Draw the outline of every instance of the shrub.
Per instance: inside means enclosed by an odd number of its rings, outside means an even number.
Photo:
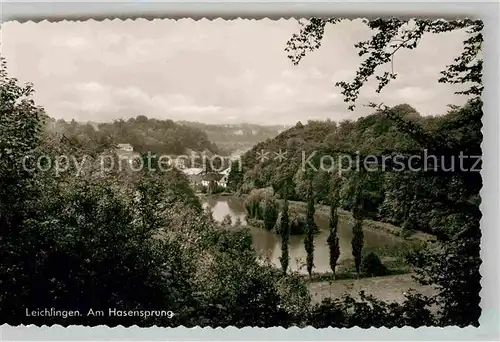
[[[273,197],[273,193],[272,188],[264,188],[260,189],[253,189],[250,193],[246,198],[244,204],[247,211],[248,216],[262,221],[264,212],[261,207],[261,203],[266,199]]]
[[[296,208],[290,206],[288,215],[290,231],[290,235],[300,235],[304,234],[306,230],[306,226],[305,215],[300,213]],[[281,234],[280,228],[281,222],[281,211],[278,215],[275,226],[276,233]]]
[[[228,214],[226,214],[223,219],[222,221],[222,225],[227,226],[231,226],[232,224],[232,219],[230,215]]]
[[[373,252],[369,252],[363,256],[361,267],[361,272],[366,275],[375,276],[382,276],[387,274],[387,269],[382,263],[378,255]]]
[[[262,202],[261,203],[261,211],[263,214],[264,225],[267,230],[271,230],[274,226],[278,216],[278,206],[276,200],[273,198],[267,198]]]

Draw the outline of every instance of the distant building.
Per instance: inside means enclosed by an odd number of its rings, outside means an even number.
[[[218,185],[222,187],[226,188],[228,184],[228,176],[230,175],[223,175],[221,179],[218,181]]]
[[[225,175],[229,175],[230,171],[231,173],[231,168],[229,167],[224,170],[220,172],[220,174]]]
[[[187,177],[191,185],[198,185],[202,183],[204,170],[203,168],[185,168],[181,170]]]
[[[134,152],[132,145],[128,143],[120,143],[122,144],[117,144],[117,148],[116,153],[118,157],[119,161],[124,160],[128,161],[131,166],[134,162],[134,161],[139,159],[140,158],[140,154],[136,152]]]
[[[201,183],[204,186],[210,189],[214,189],[215,187],[219,186],[219,182],[223,177],[223,175],[218,173],[212,172],[204,175],[203,175]]]
[[[185,168],[181,170],[188,178],[192,186],[201,185],[209,189],[214,189],[217,187],[227,187],[228,179],[230,168],[228,168],[219,173],[220,172],[207,172],[202,168]]]
[[[186,168],[182,170],[183,173],[189,176],[192,175],[197,175],[203,173],[204,169],[202,168]]]
[[[133,152],[134,150],[132,145],[128,143],[119,143],[121,144],[117,144],[117,149],[122,151]]]
[[[218,184],[221,188],[222,187],[226,188],[228,184],[228,179],[230,171],[231,173],[231,169],[230,167],[220,172],[221,177],[222,176],[218,182]]]
[[[170,155],[168,161],[168,165],[175,168],[182,169],[186,168],[186,162],[185,158],[182,158],[178,156],[172,155]]]

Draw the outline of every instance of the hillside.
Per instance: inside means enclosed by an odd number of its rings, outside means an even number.
[[[402,130],[399,123],[378,112],[354,121],[311,121],[305,125],[300,123],[271,139],[258,143],[243,156],[243,172],[232,171],[230,182],[231,189],[245,194],[255,188],[272,187],[277,195],[282,197],[286,188],[290,199],[304,201],[307,195],[308,177],[305,171],[309,169],[316,203],[329,203],[332,191],[339,191],[342,210],[352,210],[360,198],[367,217],[399,225],[409,230],[419,230],[444,237],[458,233],[464,227],[457,223],[463,219],[464,208],[476,212],[481,184],[480,172],[459,173],[451,172],[414,172],[405,165],[399,170],[385,171],[379,168],[368,172],[349,171],[349,163],[354,166],[356,161],[352,156],[407,156],[416,155],[421,158],[422,151],[433,145],[423,143],[426,134],[435,136],[441,147],[435,151],[444,163],[443,170],[450,167],[450,162],[462,150],[466,155],[481,156],[481,111],[471,105],[452,109],[445,115],[438,117],[421,117],[410,105],[400,105],[393,108],[402,121],[409,125],[414,125],[413,132],[421,129],[423,138],[419,141]],[[269,152],[267,160],[262,162],[257,158],[262,151]],[[285,160],[280,162],[274,158],[280,150],[285,154]],[[321,169],[320,156],[325,157]],[[417,199],[425,194],[425,200]]]
[[[244,123],[238,124],[207,124],[198,122],[180,121],[178,123],[183,125],[201,130],[206,133],[209,140],[215,143],[218,147],[227,152],[238,155],[246,151],[258,143],[274,137],[289,127],[276,125],[274,126],[265,126],[261,125]]]
[[[81,145],[88,146],[92,149],[100,151],[120,143],[130,143],[136,152],[145,152],[150,151],[157,154],[180,154],[187,153],[191,151],[199,152],[208,151],[212,153],[220,153],[218,146],[210,140],[205,132],[197,128],[177,123],[171,120],[161,120],[148,118],[144,116],[138,116],[135,118],[131,118],[126,121],[122,120],[117,120],[111,123],[81,123],[73,120],[69,122],[51,119],[47,126],[50,131],[64,134],[67,138],[75,140]]]

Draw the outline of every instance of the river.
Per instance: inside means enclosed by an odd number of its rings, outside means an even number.
[[[250,227],[254,247],[259,255],[264,258],[268,258],[275,266],[280,267],[279,258],[281,254],[281,247],[280,238],[276,233],[257,227]],[[203,206],[211,208],[214,218],[218,221],[222,221],[223,217],[228,214],[232,217],[233,223],[239,217],[244,224],[245,222],[245,211],[242,199],[236,197],[226,196],[208,197],[202,200]],[[328,215],[317,212],[315,216],[315,221],[321,231],[315,235],[314,240],[315,249],[314,252],[314,271],[319,273],[330,272],[329,261],[329,249],[327,243],[327,238],[329,234],[328,225]],[[299,236],[295,235],[290,237],[289,254],[290,252],[290,267],[294,270],[303,273],[307,272],[304,265],[306,258],[306,253],[304,247],[304,235]],[[364,247],[385,247],[390,249],[400,243],[400,239],[385,232],[367,229],[364,229]],[[352,232],[352,227],[345,219],[339,218],[339,228],[338,233],[340,245],[340,256],[338,264],[352,260],[351,246]]]

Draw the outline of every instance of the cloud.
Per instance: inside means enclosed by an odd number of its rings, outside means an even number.
[[[370,30],[357,20],[326,27],[324,43],[319,50],[308,54],[298,66],[291,65],[284,50],[287,40],[300,29],[296,20],[213,20],[151,20],[110,21],[17,23],[11,22],[3,24],[2,54],[7,58],[10,73],[24,82],[33,82],[36,90],[35,99],[51,116],[65,119],[109,121],[121,117],[125,118],[141,114],[151,117],[202,121],[212,123],[245,122],[290,124],[318,117],[336,120],[359,117],[370,112],[361,106],[354,113],[348,112],[338,87],[333,86],[336,81],[351,81],[361,60],[353,44],[370,36]],[[424,115],[444,113],[450,103],[461,104],[465,100],[454,95],[456,88],[452,85],[438,84],[439,72],[461,51],[464,35],[458,32],[425,36],[417,50],[399,52],[393,63],[399,77],[380,94],[373,93],[377,86],[372,80],[360,93],[359,104],[375,101],[390,104],[409,103]]]
[[[401,88],[396,91],[396,95],[400,100],[404,102],[411,101],[420,102],[427,101],[431,99],[432,99],[432,91],[428,89],[424,89],[420,87],[413,87],[409,87]]]

